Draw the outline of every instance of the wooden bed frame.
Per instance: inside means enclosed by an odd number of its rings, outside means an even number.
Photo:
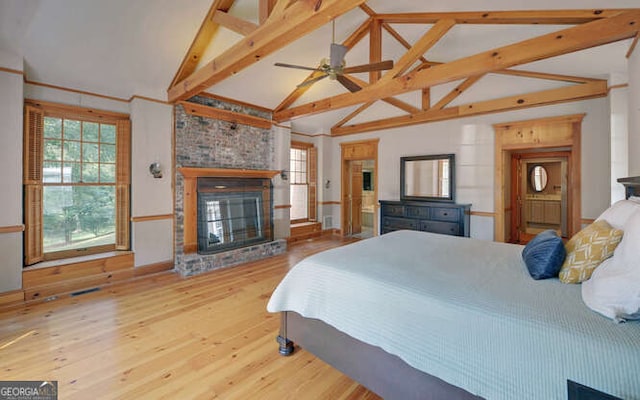
[[[350,336],[317,319],[305,318],[294,312],[286,311],[281,313],[281,323],[278,341],[280,354],[286,356],[293,353],[295,343],[342,372],[385,399],[428,400],[477,400],[483,399],[438,378],[411,367],[398,357],[387,352],[376,346],[369,345]],[[568,400],[612,400],[617,398],[573,382],[567,381]],[[640,177],[632,177],[617,179],[625,187],[627,199],[631,196],[640,196]]]

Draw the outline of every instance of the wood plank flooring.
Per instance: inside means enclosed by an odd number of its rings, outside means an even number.
[[[280,357],[275,340],[279,325],[279,316],[266,313],[266,304],[275,286],[295,263],[310,254],[345,244],[348,240],[323,237],[290,245],[287,254],[190,278],[182,278],[172,273],[165,273],[79,296],[0,312],[0,380],[58,380],[59,399],[375,399],[379,397],[300,348],[291,357]]]

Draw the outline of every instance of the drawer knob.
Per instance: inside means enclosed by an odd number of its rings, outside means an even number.
[[[444,212],[443,215],[446,216],[449,214],[446,212]]]

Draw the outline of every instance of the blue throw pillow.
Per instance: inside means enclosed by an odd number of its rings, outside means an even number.
[[[566,256],[566,252],[564,244],[562,240],[554,230],[547,230],[540,233],[526,245],[522,252],[523,259],[532,278],[537,280],[557,277]]]

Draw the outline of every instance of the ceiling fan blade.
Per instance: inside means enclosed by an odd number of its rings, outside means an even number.
[[[305,70],[316,71],[320,71],[320,69],[316,68],[309,67],[296,65],[283,63],[275,63],[274,65],[276,66],[290,68],[300,69]]]
[[[306,80],[296,86],[299,88],[308,86],[329,76],[328,74],[325,74],[318,77],[314,77],[316,78]]]
[[[336,78],[343,86],[351,92],[356,92],[362,89],[361,87],[354,82],[350,80],[342,75],[337,75]]]
[[[343,68],[343,73],[355,73],[375,71],[388,70],[393,68],[393,60],[386,60],[386,61],[349,67]]]
[[[336,69],[342,66],[344,61],[344,58],[348,50],[346,46],[335,43],[331,43],[330,52],[330,66],[332,69]]]

